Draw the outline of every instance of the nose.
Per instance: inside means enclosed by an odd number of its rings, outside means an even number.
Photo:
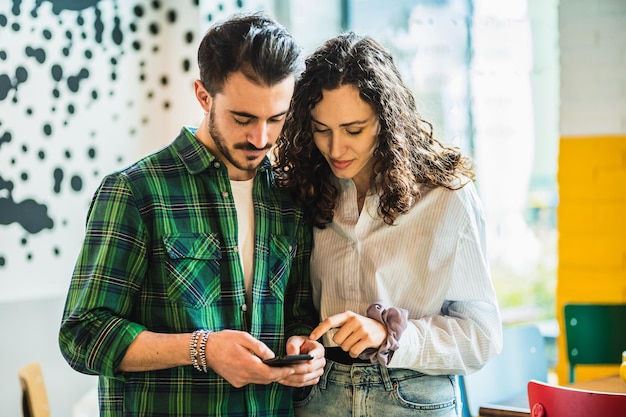
[[[339,135],[330,132],[329,137],[329,144],[328,142],[330,156],[335,159],[339,159],[339,157],[343,155],[344,151],[344,147],[343,142],[339,136]]]
[[[261,149],[265,148],[269,140],[268,127],[267,122],[258,122],[252,126],[248,133],[248,137],[247,139],[250,144],[254,145],[257,149]]]

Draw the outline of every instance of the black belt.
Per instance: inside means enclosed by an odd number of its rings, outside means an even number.
[[[326,359],[342,364],[346,365],[361,364],[371,364],[371,361],[368,359],[353,358],[349,356],[348,352],[343,351],[340,347],[330,347],[325,349],[325,355]]]

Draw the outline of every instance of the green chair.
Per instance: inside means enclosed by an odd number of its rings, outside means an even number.
[[[564,304],[564,315],[565,339],[569,364],[569,382],[575,382],[575,367],[580,364],[597,365],[620,364],[622,360],[622,353],[626,348],[626,304]]]

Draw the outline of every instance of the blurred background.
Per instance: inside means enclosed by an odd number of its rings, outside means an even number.
[[[264,10],[285,25],[308,54],[328,38],[348,29],[373,36],[391,51],[407,83],[413,89],[422,115],[433,124],[436,138],[459,147],[475,159],[478,174],[477,185],[487,218],[489,257],[504,324],[535,322],[544,334],[551,366],[559,379],[565,379],[566,365],[561,342],[560,306],[567,301],[626,301],[626,71],[626,3],[622,0],[320,0],[177,0],[86,0],[80,1],[0,0],[0,334],[0,408],[4,415],[19,415],[20,397],[17,370],[31,360],[41,361],[48,386],[53,415],[68,415],[82,396],[96,384],[96,378],[75,373],[61,358],[56,339],[66,290],[83,237],[86,214],[91,198],[102,177],[170,143],[183,125],[196,125],[203,115],[193,96],[193,81],[197,78],[196,51],[201,37],[211,24],[239,11]]]

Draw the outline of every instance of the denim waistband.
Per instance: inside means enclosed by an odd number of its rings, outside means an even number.
[[[394,381],[400,381],[427,375],[417,371],[401,368],[388,368],[377,364],[359,363],[348,365],[335,362],[331,360],[327,360],[324,373],[319,382],[320,388],[325,389],[329,381],[339,384],[350,386],[382,384],[385,388],[385,390],[390,391],[394,389]]]

